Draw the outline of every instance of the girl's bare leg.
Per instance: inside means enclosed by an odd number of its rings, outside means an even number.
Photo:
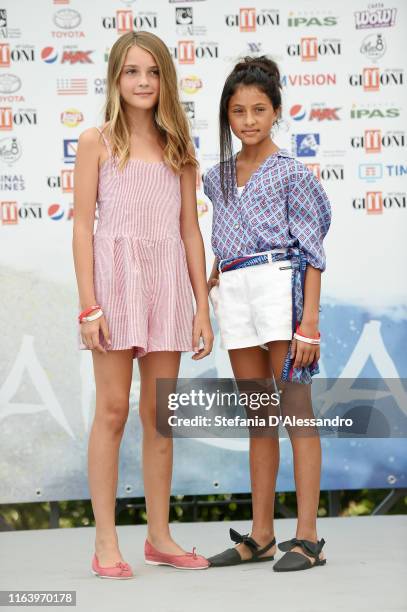
[[[138,360],[139,364],[141,385],[139,410],[143,429],[143,464],[144,486],[147,510],[148,526],[148,532],[147,537],[150,543],[161,552],[172,554],[185,554],[186,551],[176,544],[170,535],[169,524],[169,506],[173,461],[173,440],[158,433],[156,429],[156,378],[169,378],[176,379],[178,375],[180,362],[180,352],[170,351],[157,351],[148,353]]]
[[[278,437],[250,437],[250,468],[252,495],[253,521],[251,535],[262,548],[274,538],[274,507],[276,479],[279,465],[279,442]],[[266,379],[271,377],[270,367],[268,362],[267,351],[257,346],[248,348],[228,350],[235,379]],[[240,544],[235,546],[243,560],[249,558],[253,555],[245,544]],[[263,556],[275,555],[276,545],[266,551]]]
[[[133,367],[133,349],[103,352],[92,351],[96,388],[96,410],[90,434],[88,448],[88,476],[91,499],[96,526],[95,551],[101,566],[112,566],[118,561],[124,561],[119,549],[117,534],[115,524],[115,507],[118,477],[118,462],[120,445],[129,410],[129,397]]]
[[[293,451],[294,475],[295,481],[298,512],[298,518],[296,535],[297,539],[306,539],[314,542],[318,541],[316,524],[320,493],[321,451],[320,439],[317,430],[315,435],[301,435],[288,428]],[[288,350],[288,341],[277,341],[269,343],[269,358],[277,383],[280,379],[284,360]],[[296,547],[291,551],[304,553],[301,547]],[[304,405],[307,404],[305,392],[310,392],[309,388],[304,391]],[[301,414],[301,416],[312,418],[313,414]],[[319,558],[324,559],[322,551]],[[312,563],[313,558],[309,557]]]

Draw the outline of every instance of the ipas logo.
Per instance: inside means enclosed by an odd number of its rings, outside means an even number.
[[[303,134],[296,134],[292,135],[292,147],[294,155],[300,157],[312,157],[316,156],[319,150],[320,142],[320,133],[305,133]]]
[[[225,22],[228,27],[238,27],[240,32],[256,32],[257,27],[261,28],[269,26],[280,26],[280,21],[279,10],[273,9],[239,8],[239,14],[229,14],[225,16]]]
[[[373,215],[383,214],[384,210],[406,210],[406,194],[402,192],[387,193],[385,196],[382,191],[370,191],[366,193],[364,197],[357,197],[352,200],[352,205],[355,210],[365,210],[368,215]]]
[[[356,30],[357,29],[377,28],[392,27],[395,25],[396,21],[397,9],[395,8],[385,9],[382,4],[380,8],[379,6],[363,10],[354,12]]]
[[[194,40],[179,40],[176,48],[172,48],[172,53],[174,58],[177,59],[179,64],[194,64],[197,59],[215,59],[219,57],[219,49],[218,44],[214,43],[195,45]]]
[[[308,120],[309,121],[339,121],[340,119],[338,112],[340,111],[340,107],[329,107],[322,103],[313,103],[308,113],[306,107],[300,104],[292,105],[289,111],[290,118],[296,121]]]
[[[390,70],[381,70],[377,67],[369,67],[363,69],[362,73],[358,73],[349,75],[349,85],[356,87],[362,87],[364,91],[379,91],[381,87],[400,86],[404,85],[404,73],[402,69]]]
[[[311,17],[308,11],[306,15],[305,13],[295,13],[291,11],[288,16],[287,25],[289,27],[301,27],[305,28],[310,27],[325,27],[334,26],[338,24],[338,17],[329,14],[325,16],[322,16],[322,11],[317,13],[319,14]]]
[[[34,109],[21,109],[15,110],[10,107],[0,107],[0,130],[3,131],[13,130],[17,126],[21,126],[21,125],[25,127],[33,125],[37,125],[37,111]]]
[[[406,143],[405,133],[402,131],[389,131],[383,134],[380,129],[366,129],[363,136],[355,136],[351,138],[351,147],[357,149],[364,148],[365,153],[372,154],[382,153],[382,149],[401,149],[405,147]]]
[[[47,186],[51,189],[61,189],[62,193],[73,193],[74,183],[74,173],[73,169],[62,169],[60,176],[49,176],[47,179]]]
[[[102,27],[105,29],[115,29],[118,34],[129,32],[136,30],[154,30],[158,28],[158,17],[157,13],[151,12],[146,13],[140,12],[136,15],[134,15],[132,10],[122,9],[124,10],[117,10],[115,16],[102,17]]]
[[[0,43],[0,68],[5,68],[10,67],[12,63],[15,64],[22,64],[34,62],[35,60],[34,46],[22,45],[11,47],[9,43]]]
[[[387,119],[398,118],[401,113],[401,107],[381,107],[377,105],[356,106],[354,103],[351,108],[350,115],[350,119]]]
[[[319,57],[332,56],[340,56],[342,52],[341,47],[341,41],[331,39],[319,42],[317,37],[302,37],[299,43],[288,44],[286,48],[288,56],[293,57],[300,57],[302,61],[317,61]]]

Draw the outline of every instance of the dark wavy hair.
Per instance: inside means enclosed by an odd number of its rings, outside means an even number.
[[[219,115],[220,161],[220,179],[222,192],[226,206],[228,200],[229,190],[235,177],[234,155],[232,141],[232,135],[228,117],[229,100],[239,86],[256,86],[268,96],[275,111],[279,111],[281,116],[281,88],[280,71],[275,61],[264,55],[259,57],[246,56],[237,63],[227,78],[223,88],[220,102]]]

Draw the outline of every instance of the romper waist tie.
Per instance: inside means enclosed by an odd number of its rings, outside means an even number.
[[[299,247],[288,247],[283,249],[279,249],[220,260],[218,264],[218,269],[220,273],[261,264],[278,261],[291,260],[292,268],[291,278],[292,292],[292,329],[293,335],[296,330],[297,326],[301,322],[303,314],[304,290],[305,274],[307,262],[304,252]],[[308,366],[296,368],[293,367],[294,360],[290,355],[292,339],[289,344],[288,352],[285,358],[281,378],[284,381],[308,384],[312,382],[312,376],[320,373],[317,360]]]

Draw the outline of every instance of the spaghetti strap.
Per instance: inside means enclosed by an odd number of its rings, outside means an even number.
[[[102,130],[98,127],[95,128],[100,132],[100,133],[102,137],[109,154],[110,158],[112,156],[112,152],[111,147],[107,139]]]

